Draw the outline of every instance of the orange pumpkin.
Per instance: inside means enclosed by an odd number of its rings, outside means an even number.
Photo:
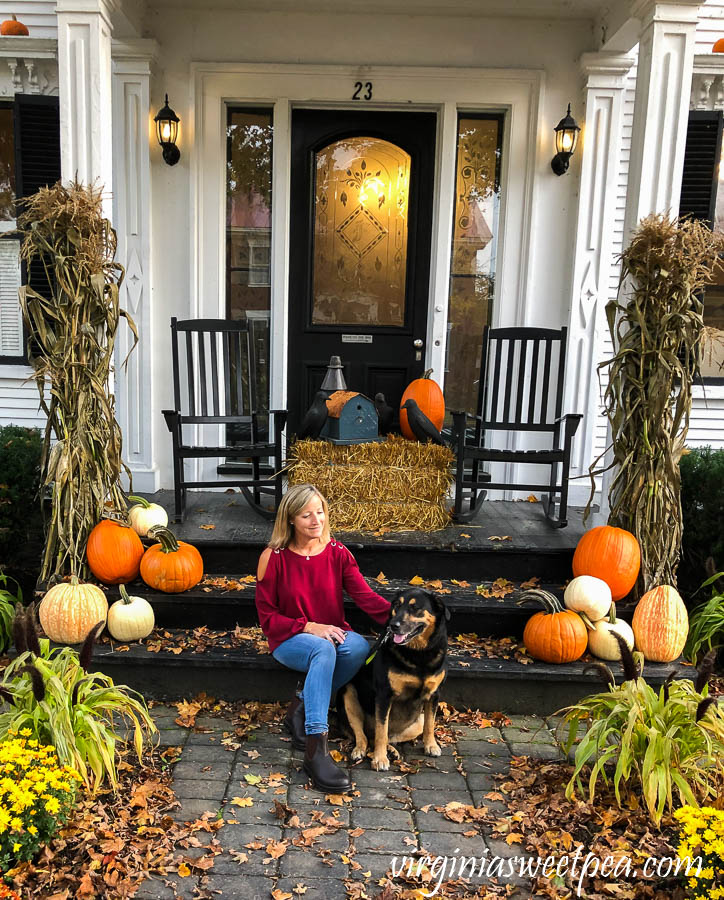
[[[609,585],[614,603],[621,600],[630,592],[637,580],[640,568],[641,557],[639,544],[635,536],[626,530],[606,525],[591,529],[584,534],[579,541],[574,554],[573,563],[573,576],[589,575],[601,579]]]
[[[682,599],[676,589],[668,585],[654,588],[643,595],[635,608],[632,623],[636,646],[643,654],[645,659],[654,662],[669,662],[678,658],[683,650],[687,639],[689,627],[688,614]]]
[[[140,563],[144,553],[144,548],[139,536],[132,527],[110,519],[102,519],[93,529],[89,536],[86,548],[88,563],[92,572],[101,582],[110,585],[130,582],[138,577]]]
[[[5,36],[29,36],[29,31],[27,26],[17,20],[16,16],[13,14],[9,20],[5,20],[0,23],[0,35]]]
[[[429,369],[424,373],[423,377],[410,383],[403,394],[400,403],[401,408],[408,399],[415,400],[419,408],[430,420],[438,431],[442,429],[445,412],[444,396],[438,384],[429,377],[433,370]],[[408,439],[414,441],[416,438],[409,426],[407,418],[407,410],[400,408],[399,415],[401,432]]]
[[[535,600],[544,606],[544,610],[533,615],[526,624],[523,637],[524,644],[531,656],[545,662],[558,664],[575,661],[581,657],[587,648],[588,636],[586,626],[579,614],[571,610],[564,610],[559,600],[552,593],[539,589],[526,591],[519,602]]]
[[[141,561],[140,572],[143,581],[152,588],[168,593],[178,593],[188,590],[198,584],[203,575],[203,562],[199,551],[192,545],[178,540],[170,530],[162,526],[156,526],[149,529],[148,536],[160,542],[147,549]]]

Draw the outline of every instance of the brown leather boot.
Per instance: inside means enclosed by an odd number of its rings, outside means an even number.
[[[284,718],[283,723],[284,727],[292,735],[292,747],[302,750],[306,748],[305,717],[303,702],[299,697],[295,697],[290,703]]]
[[[328,732],[306,735],[306,747],[303,765],[304,770],[310,778],[314,787],[320,790],[330,793],[341,793],[351,788],[351,782],[348,774],[337,766],[329,753],[327,744]]]

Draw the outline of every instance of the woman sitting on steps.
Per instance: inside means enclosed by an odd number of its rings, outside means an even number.
[[[256,604],[261,628],[268,640],[270,651],[276,660],[289,668],[307,673],[302,693],[293,699],[286,713],[284,724],[291,734],[293,746],[305,750],[303,766],[316,788],[334,794],[351,788],[350,776],[333,762],[328,750],[328,709],[332,695],[352,678],[365,661],[370,649],[366,639],[352,630],[344,618],[343,590],[380,625],[389,619],[390,603],[367,585],[352,554],[330,535],[327,501],[312,484],[293,486],[281,500],[269,545],[261,554],[257,570]]]

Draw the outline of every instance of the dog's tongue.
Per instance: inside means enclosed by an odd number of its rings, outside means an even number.
[[[394,634],[393,637],[394,642],[399,644],[404,642],[407,636],[408,635],[404,635]]]

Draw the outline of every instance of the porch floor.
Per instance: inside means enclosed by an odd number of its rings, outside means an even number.
[[[484,503],[473,521],[463,524],[452,524],[436,532],[403,531],[381,534],[369,532],[335,532],[342,542],[369,546],[390,544],[428,549],[488,550],[495,544],[500,551],[513,546],[534,549],[567,549],[575,547],[586,528],[583,523],[583,508],[568,508],[568,527],[556,529],[545,516],[541,504],[524,501],[490,501]],[[143,496],[167,509],[171,526],[179,539],[197,541],[201,538],[255,545],[268,542],[273,524],[264,520],[250,508],[239,490],[231,488],[226,491],[188,491],[185,522],[173,523],[174,491],[165,489]],[[498,541],[494,537],[511,539]],[[203,528],[213,524],[213,529]]]

